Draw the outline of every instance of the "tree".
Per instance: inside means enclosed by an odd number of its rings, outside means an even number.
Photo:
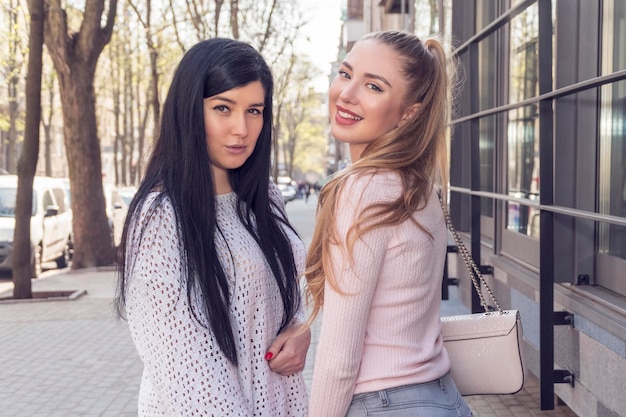
[[[8,114],[9,128],[7,140],[2,149],[3,154],[2,163],[7,172],[16,173],[16,166],[18,135],[20,129],[18,125],[22,120],[20,116],[21,85],[23,60],[23,37],[20,30],[20,3],[16,0],[10,0],[9,4],[6,8],[9,22],[7,34],[8,35],[7,44],[9,52],[4,67],[7,85],[8,101]]]
[[[143,26],[146,38],[146,45],[148,49],[150,58],[150,74],[151,86],[150,90],[151,104],[153,114],[154,134],[158,136],[160,121],[160,112],[161,108],[159,94],[159,75],[157,63],[159,56],[158,42],[155,41],[154,29],[152,23],[152,0],[145,0],[146,14],[143,18],[140,11],[132,0],[129,0],[129,4],[135,11],[140,22]]]
[[[298,91],[295,100],[286,104],[283,108],[284,110],[281,115],[282,123],[284,127],[285,133],[282,143],[282,153],[284,161],[285,170],[288,177],[293,177],[294,161],[295,151],[299,136],[299,128],[305,117],[305,105],[303,105],[303,96],[302,91]]]
[[[16,200],[16,223],[14,233],[13,268],[14,298],[32,298],[31,273],[31,261],[30,220],[32,209],[33,182],[35,174],[39,149],[39,128],[41,116],[41,90],[44,22],[44,10],[43,3],[38,0],[29,0],[30,24],[28,70],[26,85],[26,118],[24,142],[22,152],[18,162],[18,188]]]
[[[305,116],[300,122],[297,127],[297,140],[293,157],[294,175],[295,178],[301,173],[309,183],[314,183],[318,180],[326,176],[327,164],[326,154],[328,134],[328,114],[326,102],[326,93],[317,93],[309,89],[308,93],[305,97],[301,104],[305,109]]]
[[[137,36],[145,29],[137,13],[146,7],[137,3],[135,8],[131,2],[124,2],[117,14],[115,30],[107,47],[107,53],[102,54],[96,73],[96,82],[99,104],[97,110],[100,125],[99,129],[101,137],[107,136],[112,139],[112,164],[102,169],[113,168],[113,172],[108,172],[116,185],[136,185],[142,174],[145,148],[144,143],[154,130],[150,124],[154,119],[151,104],[151,97],[155,85],[151,75],[158,67],[160,72],[163,65],[161,61],[155,66],[151,66],[150,53],[143,36]],[[169,42],[154,41],[153,45],[162,49],[162,45]],[[158,33],[162,28],[158,27],[152,30]],[[107,159],[103,153],[103,165]],[[152,11],[158,17],[158,11]]]
[[[102,169],[100,143],[98,136],[95,106],[94,78],[97,61],[106,44],[110,41],[116,13],[117,0],[108,0],[109,9],[104,18],[106,0],[90,0],[85,3],[79,30],[75,31],[70,28],[67,11],[62,7],[61,0],[45,0],[46,7],[45,22],[45,43],[52,59],[58,76],[64,126],[64,138],[68,162],[73,215],[74,247],[73,269],[114,264],[115,254],[105,209],[105,200],[102,183]]]
[[[42,88],[42,95],[45,91],[47,100],[44,103],[42,100],[42,119],[41,121],[44,133],[45,176],[52,176],[52,130],[55,111],[55,97],[56,97],[54,85],[56,81],[56,75],[54,71],[48,71],[47,75],[42,74]]]

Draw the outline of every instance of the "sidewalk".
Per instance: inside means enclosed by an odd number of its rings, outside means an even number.
[[[112,303],[115,287],[115,271],[105,269],[67,272],[33,281],[34,291],[86,290],[86,294],[74,300],[58,301],[29,301],[14,303],[0,302],[0,417],[17,416],[23,417],[74,416],[130,417],[136,415],[137,393],[141,378],[142,366],[132,342],[126,323],[115,318]],[[558,406],[556,411],[539,411],[539,387],[536,378],[530,378],[522,392],[515,395],[468,397],[468,401],[476,417],[577,417],[566,406]],[[319,323],[315,323],[311,347],[304,372],[306,380],[310,384]],[[461,314],[467,311],[456,302],[451,288],[451,300],[443,302],[442,314]],[[0,293],[11,287],[9,278],[1,278]]]

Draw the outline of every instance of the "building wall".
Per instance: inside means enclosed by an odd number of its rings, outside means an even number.
[[[574,373],[574,385],[554,383],[554,393],[581,417],[625,416],[626,368],[626,202],[626,73],[626,9],[624,0],[549,2],[516,2],[483,0],[472,2],[452,0],[452,31],[465,81],[459,99],[451,151],[451,212],[456,226],[463,232],[468,248],[478,235],[480,263],[494,267],[487,279],[502,307],[519,309],[523,320],[525,365],[528,371],[540,377],[542,325],[546,317],[541,311],[542,298],[553,296],[553,312],[566,311],[573,314],[573,325],[554,325],[554,369],[568,369]],[[506,13],[512,13],[510,21],[476,41],[476,35]],[[472,307],[469,277],[461,275],[462,301]],[[539,8],[546,3],[552,29],[541,32]],[[585,89],[585,84],[602,83],[601,78],[609,78],[604,84]],[[543,51],[551,52],[551,60],[541,59]],[[465,268],[460,259],[456,263],[458,272]],[[536,98],[550,96],[542,102]]]
[[[626,416],[626,244],[626,34],[626,1],[618,0],[523,1],[519,0],[438,0],[439,30],[452,43],[463,83],[456,97],[450,154],[450,209],[453,222],[477,260],[494,271],[485,277],[503,308],[519,309],[524,323],[523,355],[527,371],[541,378],[542,334],[546,334],[544,303],[551,300],[554,312],[567,311],[573,315],[573,325],[554,325],[554,369],[568,369],[574,374],[574,384],[554,383],[554,394],[580,416],[591,417]],[[405,18],[385,11],[398,1],[358,0],[352,8],[364,7],[357,19],[346,23],[343,55],[363,32],[384,29],[407,29]],[[461,301],[469,308],[477,308],[470,281],[461,258],[451,256],[451,269],[458,271]],[[420,12],[416,18],[416,28],[430,27]],[[541,27],[539,7],[549,16],[548,24]],[[429,7],[423,0],[415,0],[414,9],[425,10]],[[486,28],[490,33],[475,37]],[[499,29],[490,31],[495,22]]]

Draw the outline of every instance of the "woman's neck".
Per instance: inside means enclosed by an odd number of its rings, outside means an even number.
[[[233,191],[228,174],[227,170],[217,169],[214,166],[213,171],[215,193],[216,195],[227,194]]]
[[[351,160],[351,162],[354,163],[360,159],[363,152],[367,145],[368,144],[351,144],[349,145],[349,149]]]

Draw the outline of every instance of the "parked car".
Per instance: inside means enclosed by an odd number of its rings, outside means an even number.
[[[277,184],[278,187],[281,192],[284,202],[286,203],[295,199],[297,194],[297,191],[295,187],[289,184]]]
[[[70,252],[72,233],[72,214],[66,187],[62,180],[56,178],[42,177],[36,176],[33,183],[33,207],[31,215],[31,275],[35,278],[39,276],[44,262],[55,261],[59,268],[66,267],[70,260]],[[15,225],[15,207],[17,192],[17,175],[0,175],[0,270],[12,270],[13,246],[13,241]]]
[[[290,177],[286,176],[278,176],[276,183],[283,197],[285,204],[290,201],[296,199],[297,195],[297,191],[294,180],[293,182]]]
[[[106,211],[113,240],[113,242],[116,247],[120,244],[125,220],[128,210],[128,205],[123,198],[117,187],[110,184],[104,184],[104,189],[106,204]]]
[[[129,206],[137,191],[137,188],[132,186],[124,186],[122,187],[117,187],[118,192],[121,198],[127,206]]]
[[[67,198],[66,203],[67,207],[71,208],[71,195],[70,182],[69,178],[61,178],[60,180],[62,181],[65,188]],[[73,257],[74,253],[74,243],[73,228],[72,230],[70,240],[69,250],[70,256],[70,261]],[[70,209],[70,214],[74,213],[71,210]],[[73,222],[73,218],[72,220],[69,222]]]

